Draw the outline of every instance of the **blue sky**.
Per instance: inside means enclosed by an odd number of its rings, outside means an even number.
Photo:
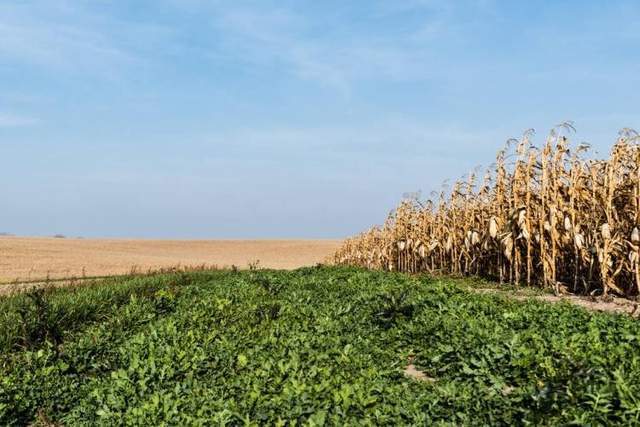
[[[505,141],[535,127],[539,143],[552,126],[567,119],[576,122],[578,142],[586,141],[605,154],[623,127],[640,127],[640,107],[635,95],[640,79],[640,1],[454,1],[432,0],[217,1],[193,0],[107,1],[51,1],[5,0],[0,7],[0,230],[23,235],[64,235],[94,237],[201,238],[344,237],[383,220],[405,192],[437,190],[443,180],[461,176],[478,165],[488,165]]]

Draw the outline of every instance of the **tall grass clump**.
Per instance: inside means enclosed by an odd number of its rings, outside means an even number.
[[[334,257],[336,263],[378,269],[411,272],[423,271],[465,275],[476,275],[509,282],[588,294],[637,296],[640,288],[640,136],[630,128],[622,130],[607,159],[594,159],[587,144],[571,145],[568,138],[573,129],[569,122],[553,128],[542,147],[535,147],[531,141],[532,131],[526,131],[521,139],[508,141],[506,147],[498,152],[495,164],[481,176],[472,172],[467,179],[455,182],[449,192],[444,190],[428,201],[403,200],[383,224],[347,240]]]

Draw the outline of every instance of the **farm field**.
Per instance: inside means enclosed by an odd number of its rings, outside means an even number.
[[[585,295],[613,295],[635,298],[640,294],[640,134],[630,128],[621,131],[607,158],[594,160],[587,144],[572,145],[568,137],[576,129],[569,121],[555,127],[540,148],[531,142],[532,131],[525,132],[520,140],[512,139],[496,154],[496,161],[483,174],[474,171],[426,201],[417,196],[405,198],[383,223],[347,240],[333,258],[337,264],[406,272],[435,271],[446,274],[478,276],[515,284]]]
[[[90,286],[38,291],[0,299],[0,425],[53,424],[111,425],[115,424],[182,425],[339,424],[501,425],[542,424],[637,424],[640,420],[640,334],[637,321],[626,315],[591,312],[569,304],[510,299],[500,295],[472,292],[473,282],[340,267],[311,267],[288,271],[260,270],[221,270],[105,279]]]
[[[340,240],[160,240],[76,239],[13,237],[0,237],[0,282],[35,280],[46,278],[63,278],[87,276],[102,276],[128,273],[135,269],[140,272],[177,266],[215,265],[221,267],[236,265],[241,268],[246,268],[248,264],[258,260],[261,266],[270,268],[289,269],[316,264],[332,254],[340,245]]]

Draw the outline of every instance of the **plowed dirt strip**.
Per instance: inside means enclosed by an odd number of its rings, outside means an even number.
[[[154,240],[76,239],[0,237],[0,282],[25,281],[39,280],[48,277],[52,279],[61,278],[126,274],[134,269],[141,272],[177,266],[192,266],[205,265],[223,267],[237,266],[243,268],[258,260],[262,268],[292,269],[321,262],[339,247],[341,240]]]

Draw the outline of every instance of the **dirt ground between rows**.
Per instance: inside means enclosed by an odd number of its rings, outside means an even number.
[[[516,291],[506,291],[493,288],[467,288],[469,290],[477,293],[503,295],[507,297],[522,301],[530,299],[536,299],[542,301],[551,303],[566,302],[580,306],[589,310],[620,313],[628,314],[634,317],[640,317],[640,307],[638,302],[623,298],[611,297],[605,299],[601,297],[592,297],[566,294],[560,295],[553,295],[549,294],[537,295],[525,293],[519,293]]]
[[[61,278],[126,274],[134,270],[141,272],[179,266],[198,266],[202,265],[222,267],[237,266],[244,269],[251,263],[258,261],[261,268],[292,269],[322,262],[340,247],[342,240],[166,240],[78,239],[17,237],[0,237],[0,283],[27,281],[49,278],[54,279]]]

